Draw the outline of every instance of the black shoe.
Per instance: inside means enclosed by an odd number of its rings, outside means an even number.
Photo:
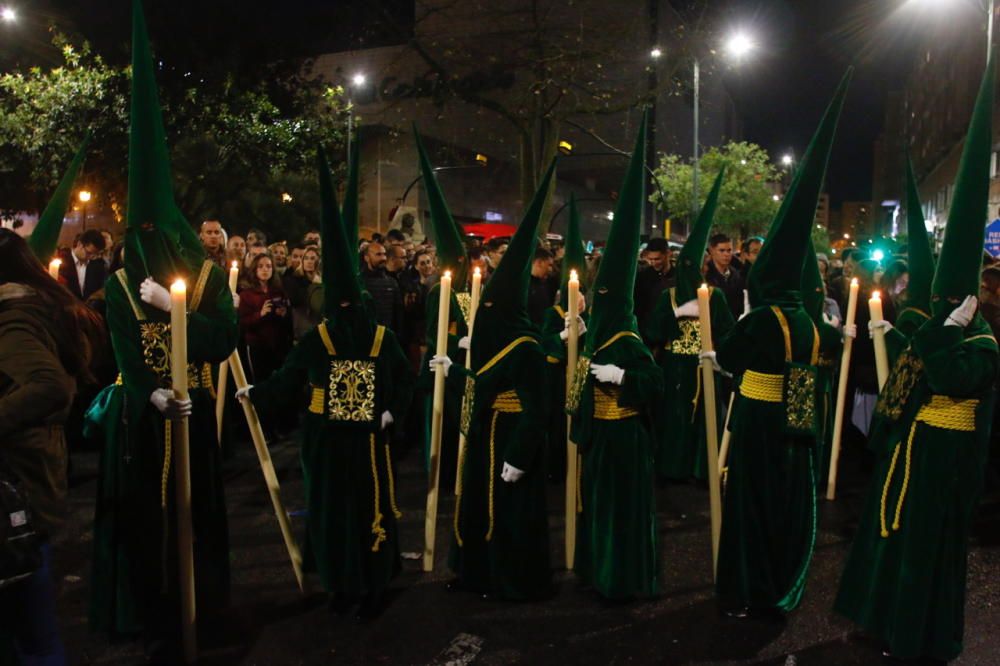
[[[375,619],[380,616],[384,608],[384,596],[382,592],[377,592],[366,596],[362,602],[356,614],[356,619],[360,622],[367,622]]]

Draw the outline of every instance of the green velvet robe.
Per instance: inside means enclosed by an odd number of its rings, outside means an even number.
[[[300,456],[308,511],[304,556],[310,568],[315,567],[325,590],[350,600],[381,592],[400,569],[395,486],[388,432],[381,430],[381,414],[387,410],[393,415],[395,428],[402,427],[412,394],[414,381],[410,365],[394,334],[386,328],[374,365],[374,402],[369,409],[371,421],[331,420],[330,411],[331,362],[372,362],[373,338],[369,336],[357,343],[343,337],[335,326],[328,327],[335,354],[331,357],[317,327],[308,332],[290,353],[282,367],[249,393],[258,410],[286,408],[294,404],[306,384],[314,397],[302,417]]]
[[[639,414],[616,420],[595,419],[594,377],[588,374],[580,392],[579,406],[573,416],[571,433],[582,454],[581,489],[582,510],[578,518],[575,569],[582,583],[593,586],[604,598],[615,599],[655,596],[660,590],[660,572],[654,487],[654,455],[653,414],[662,402],[663,385],[662,374],[637,334],[629,332],[608,347],[597,352],[591,362],[598,364],[614,364],[626,370],[617,405],[636,410]]]
[[[560,305],[550,307],[546,310],[542,325],[542,343],[546,356],[547,365],[546,370],[552,408],[549,412],[548,428],[547,467],[549,476],[556,481],[564,479],[566,472],[566,464],[567,416],[564,409],[566,393],[566,367],[567,345],[559,336],[565,327],[565,312]],[[585,322],[588,318],[587,313],[580,313]],[[580,345],[581,351],[584,338],[581,334]]]
[[[456,501],[455,538],[450,563],[466,588],[505,599],[522,600],[539,598],[549,593],[551,575],[547,518],[545,453],[549,399],[546,383],[538,378],[546,363],[541,346],[534,339],[520,343],[503,356],[499,355],[476,375],[473,405],[466,451],[461,470],[461,495]],[[497,410],[494,404],[496,396],[516,392],[519,412]],[[512,484],[500,478],[504,462],[524,471],[524,476]]]
[[[739,395],[730,422],[731,437],[716,584],[717,596],[725,606],[793,610],[801,600],[816,533],[816,436],[791,435],[785,432],[786,411],[784,402],[768,402]],[[770,307],[758,307],[738,322],[716,351],[718,362],[725,370],[741,375],[748,371],[782,376],[785,366],[785,345],[781,325]],[[789,324],[793,362],[809,364],[815,337],[813,321],[800,305],[781,308]]]
[[[446,381],[443,412],[439,488],[449,491],[454,488],[458,456],[459,424],[465,387],[463,373],[450,373]],[[430,371],[429,362],[436,352],[438,315],[440,296],[440,284],[430,288],[426,301],[426,350],[419,378],[419,388],[424,392],[425,428],[423,443],[425,459],[429,471],[431,427],[432,420],[434,373]],[[448,355],[456,366],[465,366],[466,350],[459,348],[458,343],[461,338],[468,335],[467,318],[459,303],[458,296],[453,289],[449,309],[450,330],[448,337]],[[461,294],[462,300],[468,308],[470,294],[466,292]]]
[[[855,621],[882,641],[894,657],[954,660],[962,650],[968,541],[973,514],[982,486],[992,418],[994,381],[1000,366],[997,344],[985,322],[978,316],[967,329],[944,325],[945,315],[934,316],[911,337],[910,353],[896,362],[877,412],[868,446],[878,459],[858,530],[844,571],[835,605],[837,612]],[[979,402],[974,411],[974,431],[939,428],[916,416],[934,395]],[[894,381],[908,376],[916,380],[907,400],[900,400]],[[884,405],[899,404],[898,418],[892,419]],[[883,493],[885,505],[886,536],[882,537]],[[910,461],[906,464],[907,441],[912,441]],[[898,344],[903,336],[895,330],[891,333]],[[922,371],[912,363],[914,358],[922,362]],[[907,467],[909,476],[901,499]],[[898,528],[893,524],[898,510]]]
[[[657,361],[663,375],[664,387],[664,399],[656,413],[658,420],[656,431],[656,472],[659,477],[674,480],[685,480],[692,477],[702,480],[707,479],[707,460],[706,427],[702,394],[699,354],[701,350],[700,325],[696,317],[679,320],[674,316],[673,288],[662,293],[656,307],[646,323],[645,338],[652,343]],[[726,336],[735,323],[722,291],[712,287],[710,301],[713,341],[717,342]],[[718,433],[722,432],[727,406],[722,400],[721,382],[716,379]]]
[[[177,630],[180,620],[173,469],[168,471],[165,510],[160,508],[165,446],[165,420],[148,399],[155,389],[170,387],[169,373],[159,376],[145,363],[141,326],[132,304],[141,310],[145,323],[169,324],[169,314],[140,302],[137,289],[132,289],[132,302],[116,275],[106,283],[107,321],[122,383],[107,387],[95,400],[87,414],[87,434],[102,443],[94,528],[94,555],[89,618],[93,630],[132,636],[144,630],[163,637]],[[229,603],[229,547],[220,451],[216,435],[214,389],[191,388],[193,411],[189,424],[194,559],[199,617],[207,616]],[[187,332],[189,362],[196,365],[222,362],[236,347],[238,332],[231,294],[223,270],[212,267],[198,309],[189,314]]]

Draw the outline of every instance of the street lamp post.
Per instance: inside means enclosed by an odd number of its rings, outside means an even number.
[[[349,92],[348,99],[348,126],[346,146],[347,152],[347,164],[349,169],[351,165],[351,155],[353,128],[353,113],[354,109],[353,98],[353,94]],[[353,91],[354,89],[363,87],[367,79],[363,73],[358,73],[353,76],[350,84],[348,87],[349,91]]]

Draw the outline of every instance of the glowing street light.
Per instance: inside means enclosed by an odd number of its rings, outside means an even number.
[[[654,47],[650,52],[650,57],[654,59],[658,59],[663,55],[662,50],[658,47]]]
[[[749,35],[741,31],[730,36],[726,43],[726,49],[730,56],[738,60],[742,59],[752,51],[753,51],[756,45]]]
[[[87,190],[81,190],[78,194],[78,200],[82,203],[86,203],[90,201],[92,197],[92,193]]]
[[[794,160],[794,158],[789,154],[784,154],[781,159],[783,166],[791,166]]]
[[[0,9],[0,17],[4,22],[11,23],[15,22],[17,19],[17,13],[15,9],[9,6]]]
[[[352,78],[352,84],[356,87],[361,87],[365,85],[367,81],[366,75],[362,73],[356,73]]]

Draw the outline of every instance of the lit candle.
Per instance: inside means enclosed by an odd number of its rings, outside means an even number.
[[[438,322],[436,346],[436,355],[447,355],[448,341],[451,289],[452,283],[452,278],[451,271],[445,271],[440,281],[440,297],[438,313]]]
[[[471,336],[473,329],[476,313],[478,309],[481,291],[482,280],[481,269],[475,266],[472,278],[471,296],[470,307],[470,315],[468,324],[469,334]]]
[[[236,293],[239,273],[238,265],[238,261],[233,261],[230,268],[228,281],[230,290],[234,295]]]
[[[883,328],[875,328],[873,331],[873,338],[876,366],[877,378],[880,392],[889,374],[889,367],[887,351],[885,339],[885,332]],[[876,322],[884,319],[882,304],[879,291],[873,291],[868,303],[869,304],[870,318],[871,322]]]
[[[443,410],[445,387],[445,371],[443,366],[436,366],[432,407],[431,435],[429,457],[430,471],[425,513],[425,537],[423,559],[423,571],[428,572],[433,571],[439,486],[440,457],[443,420]],[[450,271],[445,271],[440,282],[440,296],[438,314],[436,348],[436,356],[447,356],[448,346],[449,322],[452,276]]]
[[[576,445],[570,438],[572,422],[571,417],[567,417],[566,468],[566,481],[564,502],[565,514],[565,562],[567,570],[572,570],[575,565],[575,558],[577,515],[578,450]],[[566,389],[567,393],[573,385],[578,356],[579,329],[578,325],[579,309],[579,291],[580,287],[578,274],[575,269],[570,272],[567,288],[568,294],[568,313],[569,323],[567,340]]]
[[[171,364],[172,384],[176,397],[180,399],[187,399],[187,366],[186,293],[186,284],[183,279],[177,279],[171,286],[170,290],[171,300]]]
[[[59,271],[62,263],[59,258],[55,258],[50,261],[48,267],[49,276],[58,281],[59,275]]]
[[[721,529],[722,508],[721,501],[721,477],[719,469],[719,461],[717,409],[715,393],[716,386],[714,366],[710,358],[704,358],[701,362],[701,373],[702,395],[706,428],[706,447],[709,476],[711,535],[712,539],[713,576],[717,569]],[[704,282],[697,290],[701,347],[702,352],[713,352],[710,302],[710,289]]]

